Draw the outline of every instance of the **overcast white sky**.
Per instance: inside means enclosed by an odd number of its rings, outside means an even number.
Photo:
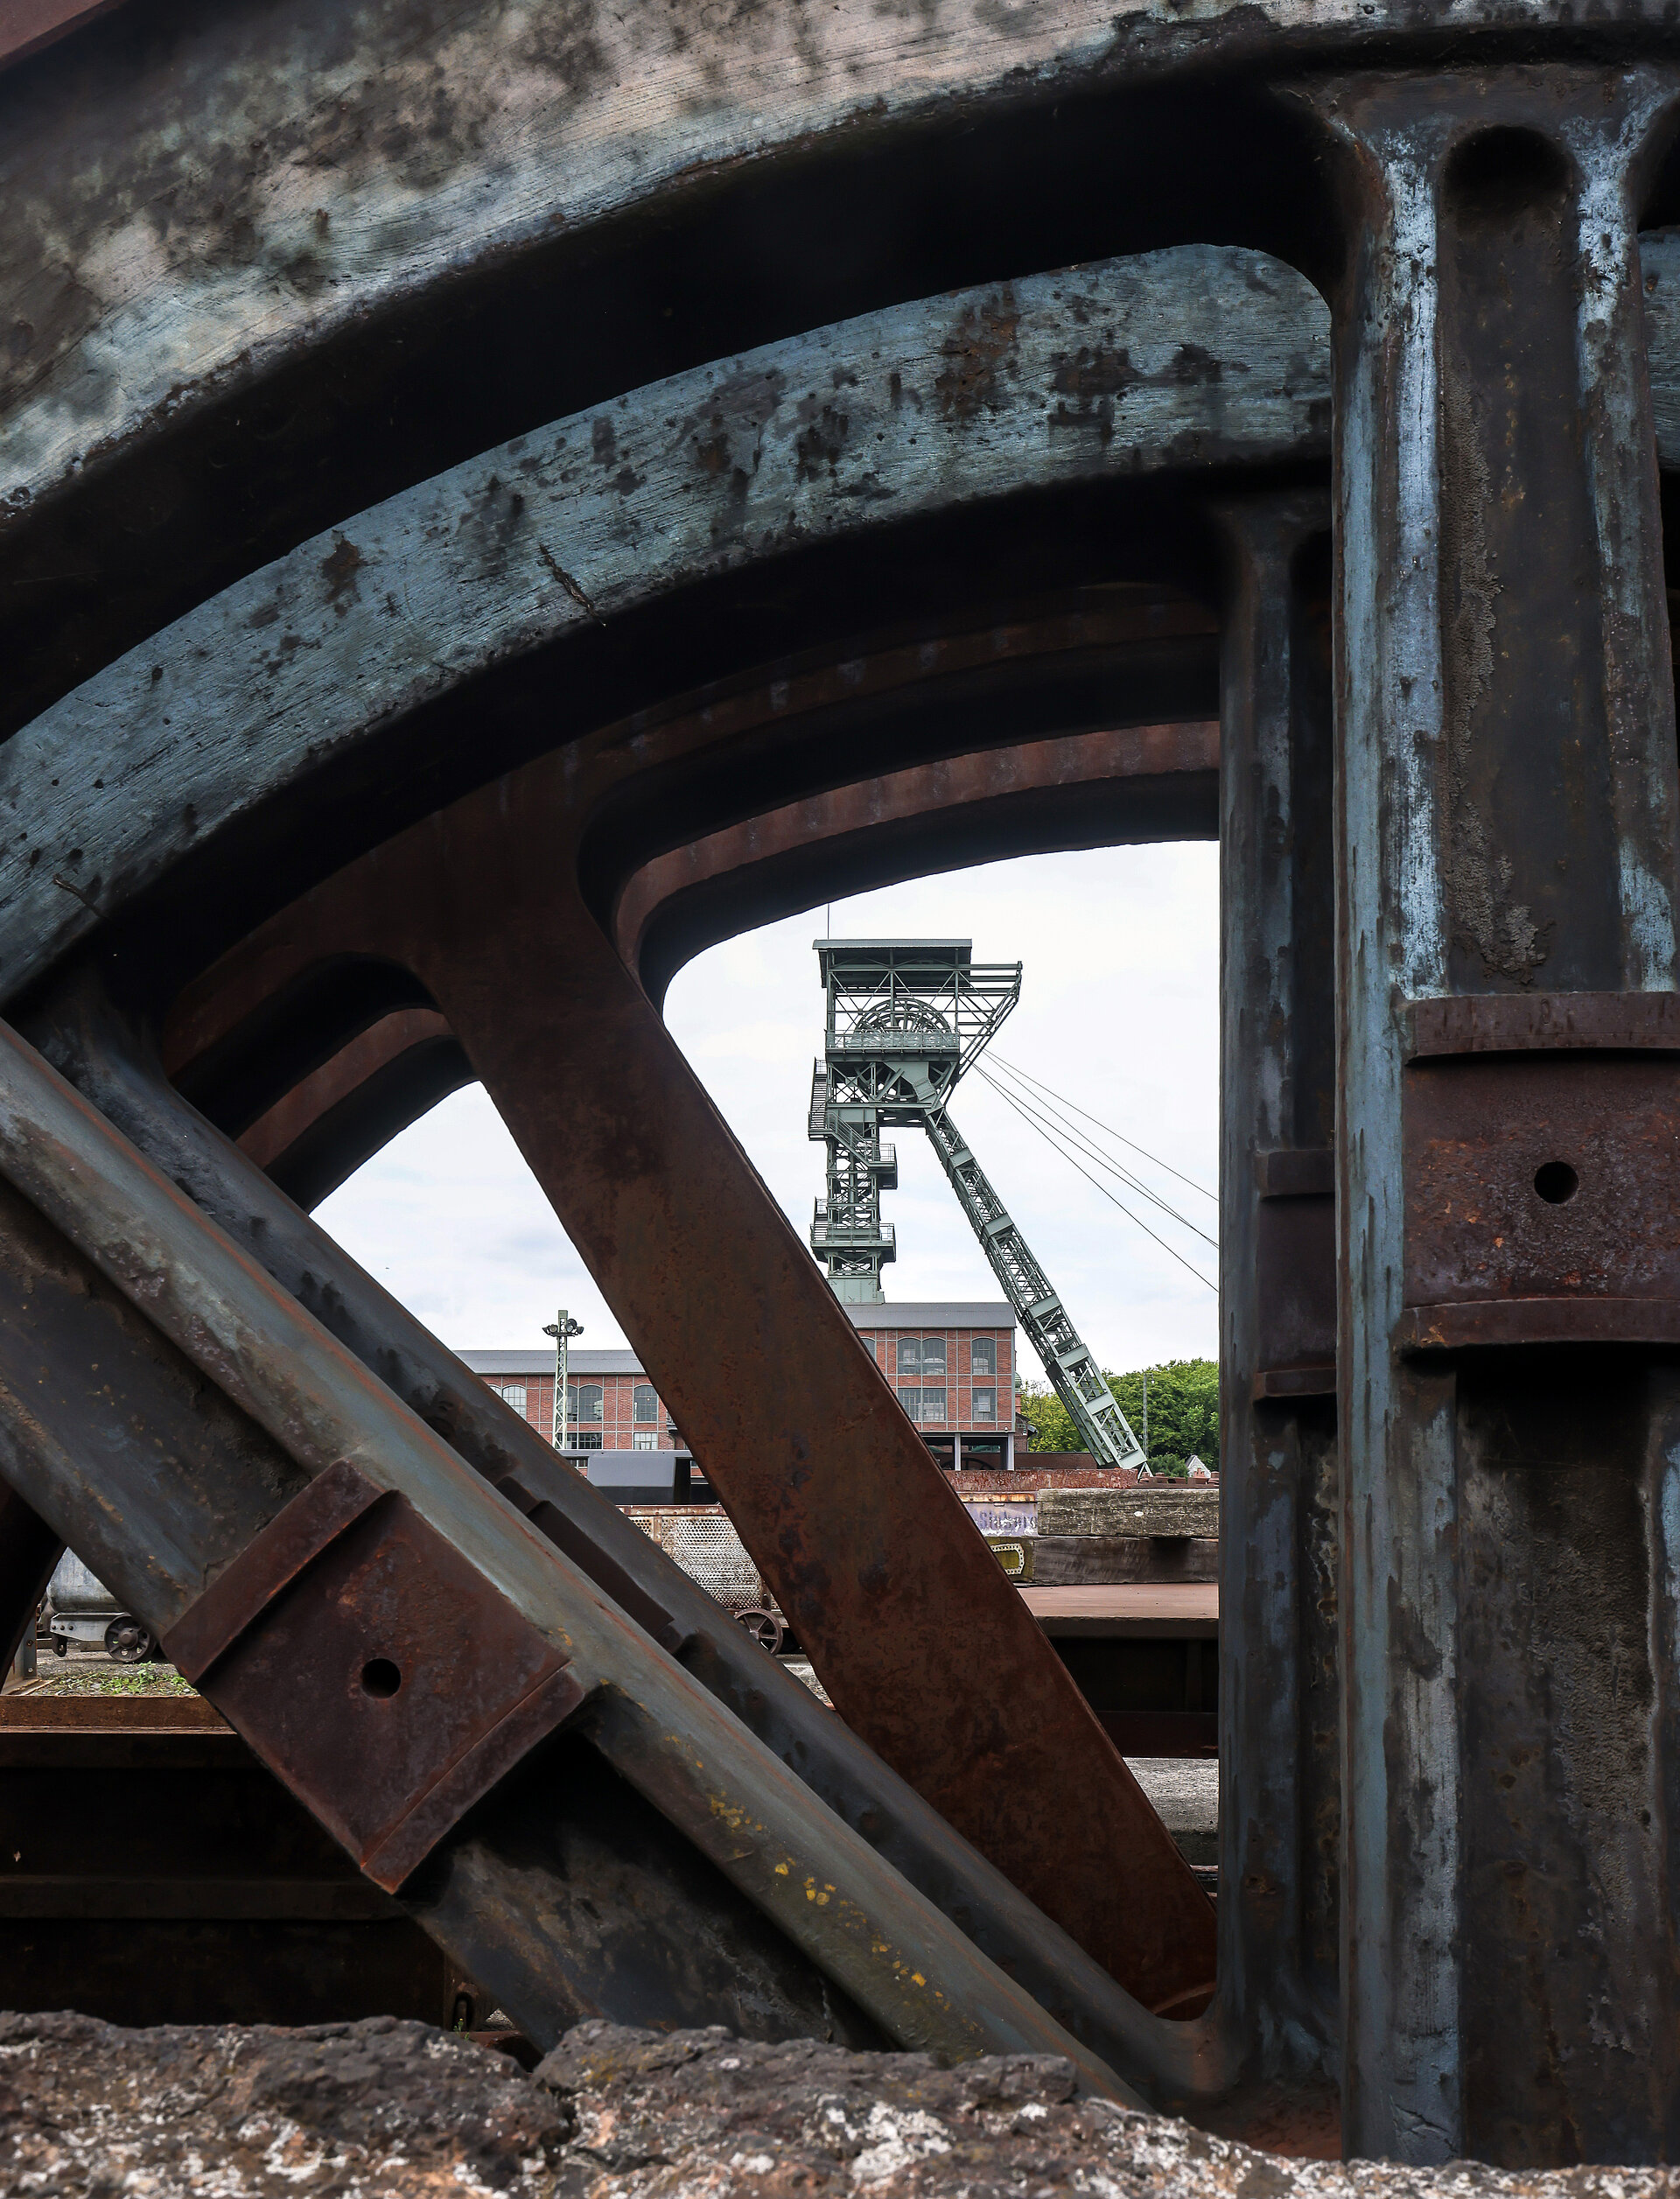
[[[997,1040],[997,1052],[1212,1191],[1217,1181],[1218,952],[1217,848],[1207,843],[1031,858],[915,882],[834,904],[834,935],[972,937],[976,959],[1025,963],[1021,1003]],[[317,1211],[324,1226],[438,1335],[456,1348],[542,1347],[542,1325],[563,1302],[584,1323],[584,1344],[612,1347],[626,1341],[481,1089],[457,1093],[390,1145]],[[675,979],[665,1010],[674,1034],[802,1236],[823,1180],[822,1150],[804,1134],[812,1061],[822,1049],[824,1005],[811,941],[825,928],[821,907],[710,950]],[[974,1075],[960,1089],[952,1111],[1101,1362],[1117,1369],[1216,1351],[1216,1297],[1082,1179]],[[883,1203],[897,1227],[899,1257],[886,1276],[888,1299],[998,1298],[1001,1293],[923,1138],[898,1131],[900,1188]],[[1215,1273],[1212,1248],[1107,1180],[1208,1278]],[[1144,1180],[1214,1236],[1214,1203],[1130,1156]]]

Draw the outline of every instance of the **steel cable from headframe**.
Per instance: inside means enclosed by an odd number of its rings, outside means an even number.
[[[1217,1292],[1217,1285],[1197,1270],[1166,1241],[1134,1214],[1056,1140],[1040,1122],[1028,1113],[1008,1089],[991,1077],[984,1077],[988,1085],[1039,1132],[1088,1181],[1158,1245],[1209,1289]],[[976,1073],[984,1076],[984,1072],[976,1068]]]
[[[1217,1204],[1217,1194],[1102,1121],[1064,1095],[1059,1094],[1030,1074],[992,1050],[989,1054],[990,1061],[1033,1089],[1055,1113],[1065,1107],[1136,1152],[1154,1165]]]
[[[1046,1116],[1038,1110],[1046,1104],[1030,1094],[1014,1096],[1040,1125],[1046,1126],[1054,1117],[1059,1134],[1069,1139],[1080,1152],[1166,1215],[1217,1251],[1217,1241],[1167,1201],[1131,1172],[1117,1163],[1052,1108]],[[1007,1088],[981,1070],[987,1082],[1001,1094],[1007,1095]]]

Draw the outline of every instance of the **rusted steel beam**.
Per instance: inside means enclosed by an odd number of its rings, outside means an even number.
[[[49,1059],[143,1153],[334,1335],[655,1639],[677,1649],[681,1662],[835,1810],[1075,2035],[1158,2101],[1183,2104],[1217,2097],[1228,2080],[1219,2045],[1194,2027],[1152,2020],[775,1661],[766,1656],[699,1587],[595,1488],[561,1465],[537,1432],[507,1407],[173,1090],[142,1040],[111,1008],[97,982],[87,978],[44,1011],[35,1031]]]
[[[12,68],[121,4],[121,0],[0,0],[0,71]]]
[[[588,2013],[654,2024],[699,2018],[784,2035],[822,2026],[831,2002],[843,2026],[871,2030],[734,1888],[581,1740],[480,1807],[466,1846],[434,1859],[425,1876],[403,1890],[403,1904],[464,1969],[548,2036]],[[293,1462],[7,1187],[0,1192],[0,1479],[28,1496],[170,1642],[169,1620],[255,1540],[278,1504],[306,1486]],[[354,1664],[320,1705],[295,1670],[281,1678],[262,1728],[242,1719],[261,1757],[320,1816],[324,1796],[276,1761],[273,1724],[293,1705],[342,1739],[342,1700],[359,1692]],[[368,1767],[357,1764],[349,1783],[367,1787]],[[388,1798],[389,1781],[371,1788],[375,1801]],[[212,1697],[223,1693],[214,1672],[205,1684]],[[343,1815],[327,1828],[345,1840]]]
[[[382,1017],[267,1109],[238,1139],[241,1150],[305,1210],[318,1204],[401,1130],[471,1078],[471,1069],[443,1018],[432,1009],[402,1009]]]
[[[1661,1054],[1596,1057],[1604,1144],[1586,1157],[1569,1097],[1585,1055],[1548,1043],[1570,1020],[1567,1000],[1536,1016],[1526,996],[1622,994],[1623,1033],[1667,1023],[1676,978],[1676,730],[1637,224],[1654,166],[1674,140],[1674,68],[1561,67],[1326,82],[1313,95],[1345,152],[1347,261],[1337,298],[1340,1306],[1346,1858],[1343,1898],[1344,2093],[1350,2147],[1430,2161],[1466,2153],[1509,2163],[1672,2159],[1680,2143],[1680,1962],[1669,1861],[1676,1785],[1675,1380],[1662,1355],[1628,1344],[1608,1361],[1568,1340],[1648,1333],[1607,1306],[1606,1275],[1586,1265],[1567,1201],[1575,1167],[1622,1169],[1628,1190],[1588,1236],[1606,1252],[1647,1199],[1670,1196],[1628,1132],[1623,1060],[1655,1067]],[[1452,1261],[1503,1300],[1500,1340],[1479,1352],[1419,1350],[1419,1235],[1442,1239],[1428,1165],[1433,1131],[1481,1137],[1509,1124],[1497,1197],[1454,1202]],[[1498,1093],[1479,1082],[1486,1058],[1407,1060],[1418,1020],[1480,998],[1525,1019],[1530,1041]],[[1526,1273],[1507,1257],[1507,1207],[1522,1215]]]
[[[20,1647],[34,1627],[37,1612],[65,1545],[20,1495],[0,1481],[0,1677],[9,1670]]]
[[[200,1475],[189,1488],[125,1443],[118,1462],[150,1489],[102,1490],[43,1410],[86,1414],[93,1402],[76,1349],[24,1399],[16,1361],[0,1397],[11,1439],[3,1472],[66,1537],[88,1549],[91,1511],[117,1559],[107,1574],[252,1745],[382,1885],[409,1885],[418,1915],[446,1943],[468,1922],[504,1930],[466,1966],[497,1993],[534,2037],[552,2034],[562,2013],[542,1985],[556,1923],[493,1846],[487,1859],[474,1828],[538,1783],[578,1779],[575,1735],[693,1844],[695,1872],[720,1874],[891,2037],[961,2057],[1003,2039],[1071,2054],[1090,2084],[1136,2097],[771,1755],[770,1752],[139,1155],[10,1030],[0,1026],[0,1171],[13,1190],[13,1235],[35,1240],[32,1272],[85,1261],[109,1288],[80,1295],[96,1309],[111,1299],[186,1368],[207,1377],[252,1438],[231,1460],[246,1474]],[[20,1287],[24,1261],[0,1265]]]
[[[810,798],[676,850],[634,872],[617,898],[614,932],[620,951],[657,1001],[676,966],[718,939],[810,903],[831,874],[852,889],[993,855],[1213,834],[1217,829],[1217,725],[1196,722],[1072,736],[957,758]],[[304,1208],[314,1207],[382,1145],[472,1075],[464,1054],[435,1009],[399,1008],[378,1018],[272,1102],[238,1137],[240,1148]],[[171,1067],[186,1077],[258,1010],[246,967],[236,956],[223,984],[214,971],[172,1020]],[[252,1090],[266,1090],[288,1073],[249,1067],[231,1090],[224,1077],[217,1112],[235,1125]],[[271,1021],[262,1036],[286,1062],[309,1057],[284,1023]],[[298,1003],[298,1019],[318,1030],[317,1004]]]
[[[598,728],[568,752],[570,842],[590,907],[604,916],[637,872],[710,821],[730,828],[781,788],[806,796],[834,777],[836,753],[858,774],[879,759],[1006,731],[1012,738],[959,767],[980,797],[976,809],[992,823],[1013,810],[1024,844],[1060,844],[1074,801],[1037,783],[1046,769],[1027,732],[1048,737],[1052,780],[1080,761],[1146,767],[1115,778],[1101,806],[1111,834],[1151,833],[1167,804],[1188,824],[1211,821],[1211,769],[1155,772],[1150,763],[1187,764],[1197,756],[1161,728],[1135,748],[1128,728],[1106,732],[1096,748],[1060,746],[1066,726],[1123,711],[1127,699],[1179,686],[1191,705],[1216,692],[1216,622],[1211,611],[1168,587],[1082,589],[1064,602],[906,639],[900,628],[800,662],[754,672]],[[259,929],[173,998],[162,1031],[167,1070],[220,1126],[236,1136],[382,1015],[434,1003],[412,975],[375,957],[341,958],[312,977],[285,943],[284,926]],[[912,829],[927,791],[914,773],[902,781]],[[986,799],[1014,776],[1022,781],[1013,797]],[[817,832],[830,812],[809,812]]]
[[[690,842],[645,865],[625,883],[613,908],[613,935],[620,954],[657,1005],[676,969],[718,940],[816,903],[830,879],[844,879],[848,893],[984,861],[998,854],[1214,836],[1217,830],[1218,726],[1210,721],[1085,732],[955,758],[833,789]]]
[[[1338,1796],[1335,1614],[1334,1240],[1329,1167],[1334,1109],[1328,498],[1296,490],[1231,502],[1219,515],[1230,547],[1222,749],[1221,1569],[1222,1886],[1242,1891],[1221,1903],[1220,2012],[1256,2084],[1334,2074],[1336,2038]],[[1336,2136],[1334,2088],[1319,2091],[1330,2137]]]
[[[437,1002],[704,1464],[836,1702],[855,1728],[1020,1888],[1147,2006],[1193,2013],[1214,1984],[1212,1913],[1186,1863],[953,1496],[784,1217],[724,1127],[663,1026],[567,879],[561,837],[576,781],[564,766],[542,760],[377,850],[250,941],[240,959],[271,985],[346,955],[377,957],[411,972]],[[572,1090],[557,1110],[555,1048],[585,1014],[618,1064],[610,1089]],[[727,1247],[735,1288],[707,1294],[704,1322],[690,1299]],[[530,984],[529,941],[544,939],[545,984]],[[1123,1880],[1111,1866],[1116,1837],[1130,1859]]]

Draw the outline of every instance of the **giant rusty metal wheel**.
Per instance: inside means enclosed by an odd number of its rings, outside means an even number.
[[[7,664],[0,980],[9,1015],[74,1089],[10,1038],[2,1135],[13,1354],[0,1472],[29,1537],[9,1598],[74,1533],[361,1859],[552,2030],[627,1966],[557,1927],[539,1963],[513,1926],[539,1820],[555,1884],[620,1881],[615,1926],[663,1948],[650,2014],[808,2024],[840,1985],[852,2032],[954,2050],[1060,2037],[1156,2101],[1301,2139],[1334,2077],[1351,2149],[1548,2164],[1671,2153],[1678,1976],[1666,1856],[1675,1805],[1676,1237],[1663,1161],[1680,1117],[1676,758],[1659,467],[1680,462],[1673,298],[1680,32],[1643,4],[1258,5],[705,11],[146,5],[83,18],[42,0],[0,81],[10,340],[0,520]],[[1222,1900],[1216,1929],[1190,1873],[957,1507],[659,1021],[668,977],[710,940],[838,891],[997,854],[1217,832],[1223,861]],[[758,1705],[679,1586],[522,1451],[437,1350],[297,1212],[466,1076],[485,1082],[858,1737],[830,1744],[774,1684]],[[494,1613],[509,1698],[417,1719],[419,1786],[343,1789],[274,1708],[273,1642],[323,1643],[288,1600],[375,1548],[452,1612]],[[166,1503],[109,1433],[117,1409],[180,1467]],[[869,1939],[824,1914],[820,1812]],[[785,1820],[811,1900],[749,1832]],[[616,1065],[611,1081],[570,1072],[583,1022]],[[732,1289],[690,1300],[725,1243]]]

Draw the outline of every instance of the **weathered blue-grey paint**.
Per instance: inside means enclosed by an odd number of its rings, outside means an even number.
[[[1280,1279],[1262,1261],[1262,1171],[1270,1155],[1323,1157],[1334,1068],[1321,1036],[1334,1012],[1327,963],[1311,953],[1308,935],[1326,923],[1310,880],[1330,822],[1328,696],[1301,660],[1308,623],[1299,614],[1301,553],[1329,530],[1330,500],[1324,491],[1281,491],[1222,507],[1233,569],[1224,627],[1221,763],[1221,1758],[1226,1769],[1221,1818],[1222,1887],[1244,1890],[1220,1905],[1220,2014],[1250,2075],[1278,2080],[1334,2069],[1336,2041],[1309,1973],[1309,1854],[1325,1800],[1317,1792],[1304,1702],[1313,1633],[1307,1607],[1321,1589],[1310,1567],[1320,1452],[1334,1449],[1321,1400],[1256,1399],[1267,1292]],[[1322,998],[1306,991],[1320,974]]]
[[[0,815],[8,828],[0,886],[0,997],[10,996],[65,948],[230,820],[458,682],[691,581],[802,546],[1038,487],[1267,460],[1327,450],[1327,321],[1314,291],[1293,271],[1250,253],[1194,248],[899,307],[684,375],[522,438],[378,507],[240,582],[88,683],[0,748]]]
[[[892,309],[636,392],[480,457],[335,529],[228,590],[88,682],[0,749],[0,815],[9,821],[0,880],[0,998],[11,996],[67,946],[238,815],[458,681],[691,580],[800,546],[1032,487],[1328,454],[1328,314],[1311,284],[1279,263],[1234,249],[1188,248]],[[1644,241],[1655,423],[1664,462],[1680,463],[1680,237]]]
[[[1289,72],[1304,58],[1494,26],[1573,34],[1570,0],[1102,0],[1005,7],[978,0],[710,10],[686,0],[511,10],[487,0],[453,8],[289,0],[279,5],[175,11],[136,39],[123,22],[100,24],[0,85],[0,187],[9,214],[4,287],[16,347],[9,391],[0,385],[0,514],[16,515],[214,398],[260,386],[273,367],[383,305],[422,296],[563,236],[584,240],[617,215],[751,162],[1029,99],[1054,100],[1217,60]],[[1616,0],[1594,18],[1662,35],[1662,0]]]
[[[1631,228],[1629,167],[1674,86],[1635,73],[1545,81],[1486,75],[1321,87],[1321,108],[1354,152],[1360,229],[1335,340],[1339,412],[1338,1003],[1341,1091],[1338,1132],[1344,1730],[1343,2126],[1350,2150],[1427,2162],[1522,2146],[1660,2145],[1616,2059],[1583,2008],[1551,2009],[1544,1981],[1466,2017],[1479,1935],[1498,1929],[1466,1908],[1471,1780],[1488,1791],[1492,1767],[1466,1759],[1465,1724],[1485,1674],[1461,1649],[1466,1612],[1529,1595],[1528,1552],[1511,1548],[1507,1581],[1492,1585],[1461,1560],[1468,1439],[1455,1362],[1407,1358],[1400,1341],[1405,1261],[1401,1002],[1536,981],[1500,964],[1493,931],[1476,933],[1474,910],[1499,903],[1509,863],[1465,831],[1460,794],[1471,737],[1450,716],[1467,677],[1452,653],[1474,591],[1491,643],[1473,670],[1485,692],[1523,610],[1525,572],[1488,571],[1480,533],[1504,481],[1449,491],[1448,438],[1465,389],[1444,388],[1443,204],[1450,155],[1489,125],[1567,149],[1556,190],[1574,190],[1581,265],[1574,358],[1513,368],[1504,398],[1514,421],[1580,374],[1597,569],[1574,572],[1583,663],[1602,645],[1619,877],[1582,862],[1572,883],[1575,928],[1619,943],[1599,984],[1663,990],[1673,981],[1673,691],[1661,601],[1651,418],[1645,399],[1639,253]],[[1636,1965],[1641,1903],[1600,1904],[1582,1890],[1578,1929],[1615,1943],[1606,1963]],[[1515,2091],[1576,2134],[1515,2137],[1498,2100]],[[1673,263],[1666,240],[1646,262],[1665,340]],[[1493,830],[1519,844],[1526,794],[1510,777]],[[1550,520],[1536,513],[1530,579],[1546,577]],[[1565,1672],[1573,1645],[1535,1642],[1535,1686],[1546,1660]],[[1515,1454],[1507,1440],[1499,1469],[1554,1461]],[[1578,740],[1590,753],[1597,733],[1584,711]],[[1635,1814],[1643,1797],[1635,1782],[1620,1804]],[[1600,641],[1598,599],[1612,607]]]
[[[1444,921],[1435,852],[1436,784],[1444,742],[1438,578],[1438,394],[1435,341],[1433,149],[1402,138],[1371,150],[1375,218],[1361,255],[1343,345],[1337,526],[1340,549],[1338,856],[1338,1032],[1343,1096],[1337,1156],[1340,1357],[1339,1416],[1343,1474],[1343,2125],[1354,2151],[1438,2162],[1460,2151],[1459,2020],[1454,1942],[1458,1922],[1458,1745],[1452,1693],[1456,1647],[1448,1579],[1453,1507],[1451,1377],[1432,1379],[1425,1399],[1414,1372],[1396,1367],[1389,1341],[1403,1311],[1399,1048],[1390,999],[1438,992],[1445,984]]]

